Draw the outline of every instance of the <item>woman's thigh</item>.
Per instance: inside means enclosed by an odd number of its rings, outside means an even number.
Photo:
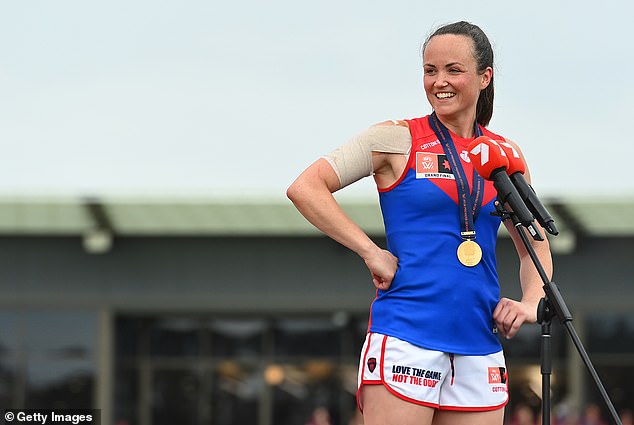
[[[391,393],[382,385],[364,385],[363,390],[364,408],[363,413],[364,425],[502,425],[504,417],[504,408],[490,411],[474,412],[439,410],[402,400]]]
[[[504,418],[504,408],[490,411],[474,412],[456,411],[442,410],[436,411],[432,424],[435,425],[502,425]]]
[[[382,385],[364,385],[362,389],[363,393],[363,409],[364,425],[431,425],[434,415],[435,409],[406,401],[397,397],[391,393]]]

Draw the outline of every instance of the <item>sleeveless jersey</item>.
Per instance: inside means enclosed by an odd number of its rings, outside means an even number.
[[[390,187],[378,191],[387,239],[387,249],[399,259],[399,266],[390,288],[386,291],[378,290],[371,307],[369,331],[392,336],[424,348],[463,355],[485,355],[500,351],[501,345],[494,329],[492,313],[499,300],[499,285],[496,267],[495,249],[500,217],[491,215],[495,210],[494,204],[497,194],[491,181],[486,181],[481,210],[475,222],[476,240],[483,252],[482,260],[474,267],[462,266],[457,257],[457,249],[462,240],[457,187],[453,172],[437,137],[429,125],[427,117],[408,120],[413,142],[406,168],[399,180]],[[467,148],[472,139],[465,139],[451,134],[471,189],[474,169],[467,154]],[[481,127],[483,134],[495,140],[504,139]]]

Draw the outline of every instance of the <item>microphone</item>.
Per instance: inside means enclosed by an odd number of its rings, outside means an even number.
[[[498,198],[502,204],[508,204],[514,213],[517,221],[527,228],[535,240],[544,240],[538,229],[533,224],[534,218],[532,214],[525,204],[509,177],[506,171],[509,165],[507,155],[499,144],[486,136],[480,136],[468,145],[468,155],[475,169],[484,179],[493,181],[496,190],[498,194]]]
[[[509,142],[497,142],[506,154],[509,164],[506,171],[521,197],[540,225],[549,233],[553,235],[558,235],[559,231],[555,225],[553,219],[543,204],[542,204],[532,186],[526,180],[524,176],[526,169],[525,165],[518,152]]]

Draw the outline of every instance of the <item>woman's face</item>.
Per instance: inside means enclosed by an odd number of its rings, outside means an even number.
[[[432,107],[440,118],[451,120],[463,118],[474,120],[477,102],[481,90],[487,87],[491,80],[492,70],[489,66],[482,74],[478,73],[476,60],[472,51],[473,42],[468,36],[446,34],[435,36],[430,39],[423,53],[424,85],[427,98]]]

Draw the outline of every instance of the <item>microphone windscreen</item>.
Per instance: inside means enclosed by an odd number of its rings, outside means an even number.
[[[526,170],[525,164],[523,160],[520,156],[518,151],[508,142],[498,142],[506,154],[509,164],[507,170],[507,174],[511,175],[517,172],[524,174]]]
[[[507,156],[498,143],[486,136],[480,136],[470,143],[468,147],[468,155],[476,171],[485,179],[489,179],[493,171],[502,168],[508,168],[509,164]]]

